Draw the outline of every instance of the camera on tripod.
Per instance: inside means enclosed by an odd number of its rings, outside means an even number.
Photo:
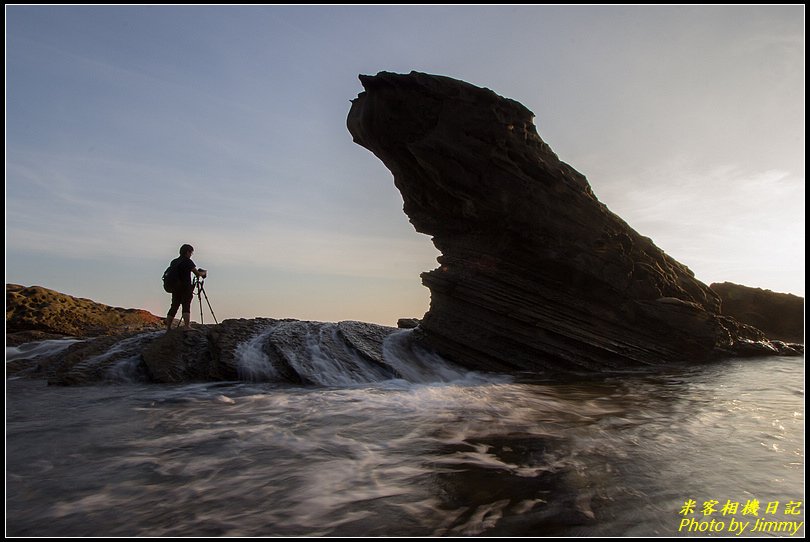
[[[209,309],[216,324],[218,324],[218,322],[212,308],[203,284],[204,280],[207,276],[207,270],[200,268],[197,269],[197,274],[192,285],[192,296],[196,294],[200,307],[200,316],[201,323],[204,323],[203,309],[202,304],[202,296],[204,296]]]

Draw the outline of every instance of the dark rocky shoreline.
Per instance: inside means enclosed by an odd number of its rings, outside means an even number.
[[[415,72],[405,75],[382,72],[374,76],[359,76],[365,90],[353,101],[346,124],[355,141],[377,155],[391,171],[404,200],[404,210],[417,231],[429,234],[441,254],[439,268],[421,275],[431,294],[430,310],[420,319],[400,319],[399,327],[413,329],[409,339],[468,369],[496,372],[595,373],[676,363],[700,363],[731,356],[803,355],[803,298],[725,283],[705,286],[691,271],[634,230],[598,200],[584,176],[559,159],[537,133],[531,112],[519,103],[461,81]],[[316,347],[349,367],[359,359],[396,378],[396,372],[383,357],[383,343],[397,328],[357,322],[324,323],[258,318],[163,332],[163,319],[142,310],[111,307],[43,288],[6,284],[6,346],[67,336],[85,339],[54,355],[6,363],[7,375],[46,377],[52,384],[79,384],[104,381],[110,366],[132,358],[141,377],[154,382],[243,379],[236,361],[239,345],[262,334],[261,349],[278,377],[291,382],[310,384],[290,361],[311,354],[313,336],[319,341]]]

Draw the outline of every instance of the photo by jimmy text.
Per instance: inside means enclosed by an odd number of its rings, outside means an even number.
[[[693,499],[687,499],[678,513],[685,518],[679,520],[678,533],[692,533],[699,535],[714,533],[721,533],[738,536],[748,533],[757,534],[771,534],[795,536],[803,528],[802,511],[802,501],[790,500],[786,502],[775,501],[761,502],[757,499],[748,499],[744,501],[727,500],[722,506],[720,500],[712,499],[703,501],[700,505]],[[739,513],[742,519],[733,516]]]

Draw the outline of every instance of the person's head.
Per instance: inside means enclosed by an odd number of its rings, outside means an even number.
[[[194,249],[191,245],[187,244],[183,244],[180,248],[179,253],[182,256],[187,257],[191,257],[192,253],[193,253]]]

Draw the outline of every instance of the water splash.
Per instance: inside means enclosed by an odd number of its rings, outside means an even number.
[[[8,386],[7,423],[8,532],[12,536],[318,536],[355,538],[361,536],[659,536],[677,534],[678,511],[686,498],[758,499],[762,502],[802,500],[804,473],[804,401],[799,392],[805,367],[793,357],[731,362],[663,374],[623,375],[585,382],[520,382],[467,385],[458,382],[410,383],[402,378],[365,385],[334,387],[238,382],[62,388],[33,381],[14,381]],[[389,343],[389,354],[399,342],[405,335]]]
[[[145,343],[154,339],[163,334],[162,330],[142,333],[115,343],[110,349],[99,355],[91,357],[77,365],[74,369],[84,365],[91,370],[97,367],[104,371],[104,380],[113,382],[124,383],[142,382],[147,380],[145,372],[143,368],[141,352]]]
[[[340,324],[294,321],[277,323],[237,347],[236,354],[238,375],[240,379],[255,382],[277,382],[289,380],[291,374],[304,383],[335,387],[342,387],[391,381],[412,384],[419,383],[493,381],[492,379],[457,367],[414,341],[411,330],[394,331],[378,344],[376,354],[362,353],[342,334]]]
[[[274,367],[264,350],[264,346],[267,341],[273,334],[275,327],[269,327],[247,341],[239,344],[235,351],[236,366],[239,379],[252,382],[276,381],[281,380],[281,374]]]
[[[324,386],[348,386],[383,381],[391,378],[394,374],[390,370],[363,357],[344,339],[337,324],[303,323],[307,329],[302,333],[300,329],[302,323],[296,322],[288,324],[291,328],[291,336],[295,338],[276,345],[285,362],[305,381]]]
[[[472,372],[456,366],[413,340],[413,330],[401,330],[393,333],[386,338],[383,344],[383,354],[385,362],[389,365],[405,380],[412,383],[458,382],[471,380],[492,381],[492,379],[485,377],[479,373]]]
[[[15,347],[6,347],[6,361],[17,361],[55,355],[65,350],[75,343],[82,342],[82,339],[51,339],[23,344]]]

